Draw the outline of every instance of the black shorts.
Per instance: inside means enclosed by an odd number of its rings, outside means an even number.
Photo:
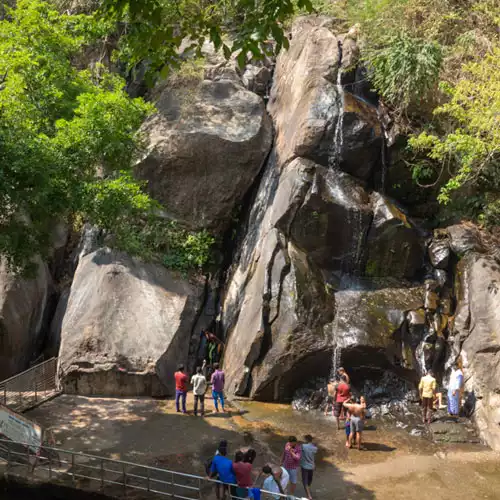
[[[341,415],[343,407],[343,402],[335,402],[334,407],[334,416],[338,418]]]
[[[306,486],[310,486],[312,484],[313,476],[313,472],[315,472],[311,469],[307,469],[301,468],[302,479],[302,483]]]

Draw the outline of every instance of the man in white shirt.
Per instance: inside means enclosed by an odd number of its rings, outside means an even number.
[[[207,382],[205,377],[202,372],[202,368],[197,366],[196,373],[192,378],[190,383],[193,385],[194,405],[194,415],[197,416],[198,408],[198,401],[200,404],[201,416],[204,417],[204,402],[205,394],[207,387]]]
[[[263,466],[262,472],[265,478],[263,483],[263,487],[262,489],[271,493],[286,495],[288,485],[289,481],[289,475],[285,468],[281,467],[274,472],[269,465]],[[272,497],[273,499],[278,500],[283,499],[278,495]]]

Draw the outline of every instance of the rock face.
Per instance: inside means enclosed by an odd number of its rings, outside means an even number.
[[[466,386],[470,398],[475,404],[474,416],[481,438],[493,448],[500,451],[500,264],[489,256],[470,252],[460,262],[457,268],[458,302],[454,333],[454,338],[464,363]]]
[[[339,43],[345,39],[336,37],[321,23],[299,22],[293,31],[290,49],[278,57],[269,107],[276,129],[275,146],[257,191],[226,287],[222,310],[222,322],[227,338],[224,360],[228,392],[268,400],[288,399],[305,380],[329,374],[336,346],[342,348],[342,360],[352,356],[371,358],[372,375],[380,376],[386,370],[393,370],[405,379],[413,379],[418,369],[416,349],[419,343],[406,348],[400,332],[409,311],[424,307],[424,288],[400,280],[414,277],[422,266],[425,252],[418,232],[400,209],[382,195],[368,191],[365,184],[378,164],[381,142],[375,109],[342,92],[336,82],[340,61]],[[342,136],[338,150],[331,149],[338,123],[342,125]],[[365,362],[359,376],[367,375]],[[354,287],[361,291],[345,290]]]
[[[167,83],[164,89],[160,92],[157,104],[158,112],[143,125],[142,132],[146,135],[148,144],[146,153],[136,168],[137,175],[148,182],[148,191],[166,207],[167,213],[196,229],[207,228],[216,232],[222,232],[228,227],[233,213],[250,187],[259,172],[271,146],[272,128],[262,98],[246,89],[236,81],[234,72],[220,76],[220,68],[215,80],[204,79],[201,75],[199,81],[189,81],[184,85],[171,86]]]
[[[7,268],[6,264],[3,260],[0,264],[0,381],[28,368],[30,360],[37,354],[43,340],[42,335],[45,307],[46,309],[51,283],[51,279],[46,265],[40,261],[35,279],[24,279],[11,273]]]
[[[102,248],[80,258],[71,289],[61,329],[61,344],[59,356],[59,372],[64,392],[88,395],[129,396],[150,395],[157,396],[174,393],[172,375],[178,363],[187,363],[189,345],[198,320],[202,320],[203,284],[195,285],[175,276],[161,266],[142,263],[123,254]]]
[[[382,143],[381,130],[375,109],[351,94],[342,92],[337,82],[338,69],[342,64],[342,53],[341,46],[345,37],[336,37],[319,18],[316,22],[298,22],[292,31],[292,41],[289,50],[280,55],[277,62],[269,107],[276,129],[276,148],[279,165],[285,165],[295,157],[307,158],[323,165],[332,164],[332,154],[335,147],[337,126],[342,118],[342,141],[338,140],[339,151],[335,163],[344,171],[360,179],[367,180],[372,174],[373,169],[379,162]]]

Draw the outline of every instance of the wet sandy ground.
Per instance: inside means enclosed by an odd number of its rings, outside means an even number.
[[[343,499],[423,499],[435,497],[447,500],[500,499],[500,456],[479,445],[436,445],[424,438],[411,436],[404,430],[372,420],[365,433],[366,451],[349,450],[345,448],[345,430],[337,431],[333,419],[316,414],[295,413],[289,406],[238,401],[229,415],[209,413],[205,418],[177,414],[172,400],[89,398],[63,395],[26,414],[54,433],[55,446],[197,474],[204,475],[203,462],[212,455],[220,439],[228,439],[231,454],[241,447],[252,446],[258,451],[256,469],[268,463],[278,463],[287,437],[292,434],[301,439],[304,434],[313,434],[320,449],[313,488],[314,498],[320,500]],[[192,409],[192,402],[189,394],[187,407]],[[299,484],[297,494],[302,496],[303,490]],[[213,405],[209,399],[206,406],[211,410]]]

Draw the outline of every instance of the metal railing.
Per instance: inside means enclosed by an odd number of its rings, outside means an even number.
[[[1,382],[0,383],[0,402],[15,411],[21,412],[29,409],[52,397],[60,392],[57,387],[56,377],[57,369],[57,356],[32,367],[27,370]]]
[[[219,481],[199,476],[123,461],[115,460],[73,451],[43,446],[35,454],[26,444],[0,439],[0,467],[4,467],[4,473],[28,478],[44,482],[67,483],[76,488],[107,493],[111,495],[130,496],[142,493],[140,497],[149,498],[168,497],[183,500],[202,500],[211,498],[215,485],[226,486]],[[279,498],[285,500],[300,500],[299,498],[262,490],[263,498]],[[248,497],[235,496],[234,491],[229,497],[234,500],[244,500]]]

